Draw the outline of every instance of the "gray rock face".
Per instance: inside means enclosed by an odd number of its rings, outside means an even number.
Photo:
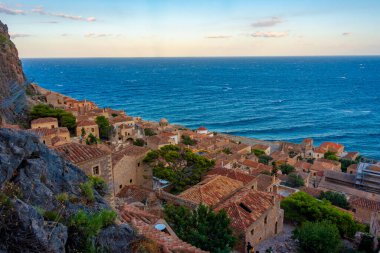
[[[28,104],[27,97],[25,91],[26,79],[23,71],[21,62],[18,56],[18,52],[15,46],[11,40],[8,31],[8,27],[0,21],[0,115],[6,119],[10,123],[14,123],[23,119],[25,119],[25,114]]]
[[[0,252],[65,252],[69,252],[67,244],[70,240],[70,233],[62,220],[69,220],[70,216],[81,210],[91,213],[110,208],[101,196],[95,191],[96,200],[89,204],[84,201],[80,188],[80,184],[88,180],[87,176],[79,169],[39,142],[38,138],[32,134],[21,131],[0,128]],[[101,231],[97,243],[110,252],[128,252],[129,244],[136,236],[130,227],[120,226],[111,226]],[[41,215],[41,210],[53,212],[59,215],[60,219],[48,220]],[[56,199],[58,194],[66,194],[70,199],[63,204]],[[6,195],[9,199],[8,203],[1,199],[1,194]]]

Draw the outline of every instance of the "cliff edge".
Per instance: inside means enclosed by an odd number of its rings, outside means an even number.
[[[18,56],[18,52],[8,33],[8,27],[0,21],[0,116],[10,123],[17,123],[22,122],[25,118],[28,105],[28,100],[26,93],[27,81],[23,72],[21,61]]]

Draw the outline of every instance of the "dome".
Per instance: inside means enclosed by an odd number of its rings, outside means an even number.
[[[168,120],[165,118],[160,118],[162,119],[158,122],[163,123],[168,123]]]

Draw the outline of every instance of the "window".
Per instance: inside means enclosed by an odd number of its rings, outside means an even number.
[[[132,183],[132,179],[130,179],[130,183]]]
[[[140,163],[138,163],[138,168],[140,165]]]
[[[246,211],[246,212],[251,213],[252,211],[250,208],[243,203],[241,203],[238,205]]]
[[[356,213],[356,209],[355,208],[351,210],[354,211],[352,212]]]
[[[91,128],[91,131],[94,132],[95,132],[94,128]]]
[[[252,236],[254,233],[254,229],[252,229],[250,233],[251,233]]]
[[[52,130],[54,128],[56,127],[53,125],[51,125]]]
[[[267,215],[264,219],[264,224],[267,224]]]
[[[123,188],[122,187],[122,185],[119,185],[119,189]]]
[[[100,171],[99,166],[94,166],[96,167],[93,167],[92,171],[93,169],[93,175],[100,175]]]
[[[353,174],[353,171],[350,171],[350,174]]]

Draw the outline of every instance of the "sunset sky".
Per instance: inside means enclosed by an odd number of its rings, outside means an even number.
[[[194,0],[190,1],[118,0],[0,0],[0,20],[8,25],[13,40],[17,46],[21,57],[141,57],[182,56],[282,56],[315,55],[380,55],[380,0],[374,0],[222,0],[218,1]]]

